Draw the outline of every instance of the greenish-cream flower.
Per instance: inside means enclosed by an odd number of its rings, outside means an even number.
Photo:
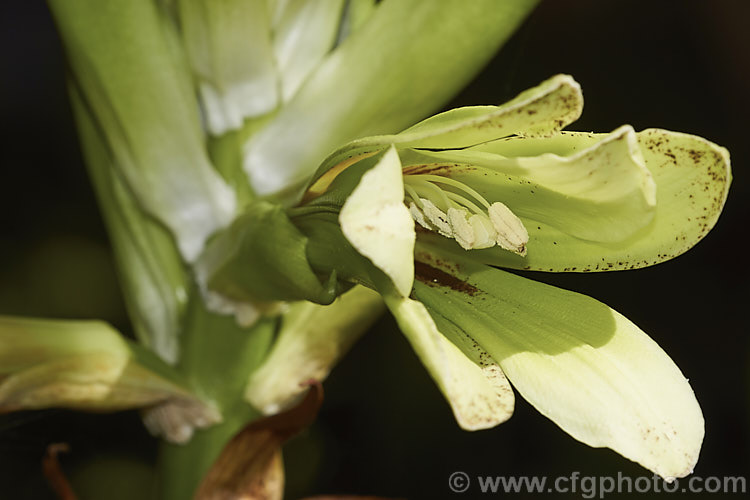
[[[437,115],[397,135],[360,139],[339,149],[323,163],[300,206],[290,211],[291,219],[309,239],[306,256],[317,273],[368,286],[380,292],[403,331],[451,405],[460,425],[469,430],[492,427],[511,416],[514,398],[511,383],[522,396],[576,439],[595,447],[607,446],[666,478],[681,477],[693,471],[704,434],[702,413],[687,380],[666,354],[634,324],[608,306],[588,297],[532,281],[490,266],[558,272],[615,270],[648,266],[679,255],[697,243],[716,222],[726,198],[731,177],[727,150],[698,137],[653,128],[639,133],[626,125],[607,135],[560,131],[580,115],[583,101],[578,84],[568,76],[557,76],[500,107],[463,108]]]
[[[0,410],[57,406],[99,410],[147,407],[146,424],[172,441],[187,441],[194,428],[224,422],[197,436],[187,448],[166,447],[165,489],[174,499],[190,496],[197,480],[235,430],[262,413],[272,414],[294,403],[310,379],[321,380],[386,304],[449,402],[461,427],[472,430],[492,427],[510,417],[514,404],[513,384],[520,394],[574,437],[592,446],[607,446],[665,477],[685,476],[696,462],[703,435],[703,417],[689,385],[669,357],[628,319],[593,299],[530,281],[500,269],[585,272],[643,267],[674,257],[694,245],[714,225],[725,200],[730,178],[727,151],[700,138],[656,129],[638,132],[625,125],[606,135],[561,131],[582,113],[581,89],[570,77],[557,76],[504,105],[462,108],[430,118],[396,135],[352,139],[398,130],[431,113],[467,82],[535,5],[536,0],[421,1],[325,0],[110,0],[49,1],[69,58],[71,95],[86,158],[111,235],[136,335],[148,350],[132,345],[101,323],[68,323],[0,318],[0,337],[6,338],[5,371],[0,372]]]

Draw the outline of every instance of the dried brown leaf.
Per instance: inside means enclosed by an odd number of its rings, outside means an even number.
[[[252,422],[239,432],[226,446],[202,482],[195,497],[196,500],[280,500],[283,496],[283,468],[281,454],[281,445],[292,436],[312,423],[321,405],[323,396],[322,387],[319,382],[310,381],[310,389],[300,404],[282,413]]]

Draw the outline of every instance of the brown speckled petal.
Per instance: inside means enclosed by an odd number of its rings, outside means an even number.
[[[520,395],[574,438],[592,447],[608,447],[665,478],[683,477],[691,472],[697,461],[704,433],[704,422],[700,407],[684,375],[664,351],[632,322],[604,304],[586,296],[539,283],[471,261],[468,253],[442,254],[418,249],[414,298],[422,302],[441,332],[459,334],[465,344],[477,344],[494,359]]]
[[[525,258],[492,249],[472,251],[472,257],[489,264],[510,268],[554,272],[590,272],[641,268],[660,263],[684,253],[700,241],[716,223],[725,202],[731,180],[730,159],[727,150],[700,137],[658,129],[648,129],[637,134],[639,146],[646,164],[656,184],[656,208],[651,222],[625,240],[614,243],[601,243],[571,236],[564,229],[542,222],[524,219],[523,214],[519,214],[529,232],[528,254]],[[589,146],[602,138],[601,134],[571,133],[567,132],[550,139],[529,139],[510,141],[496,152],[510,154],[522,154],[542,148],[560,155],[568,154]]]

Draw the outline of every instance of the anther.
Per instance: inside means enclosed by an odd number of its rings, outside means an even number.
[[[466,250],[488,248],[496,245],[522,256],[526,254],[526,245],[528,241],[528,234],[520,219],[504,204],[497,202],[491,204],[475,190],[454,179],[433,175],[417,175],[404,176],[405,196],[412,218],[423,227],[449,238],[455,239],[460,246]]]

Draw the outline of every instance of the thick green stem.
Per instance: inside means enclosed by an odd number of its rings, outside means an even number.
[[[251,328],[240,328],[232,317],[217,315],[206,310],[196,290],[186,320],[186,328],[181,341],[182,349],[179,368],[190,382],[198,395],[214,402],[222,412],[223,422],[209,429],[197,432],[186,445],[166,444],[162,446],[159,464],[159,500],[183,500],[191,498],[202,479],[229,439],[245,425],[259,416],[258,412],[244,401],[243,394],[250,373],[258,367],[267,354],[277,327],[275,320],[262,320]]]
[[[192,498],[200,483],[227,442],[243,427],[259,415],[251,406],[244,404],[238,406],[234,412],[226,412],[223,423],[206,430],[197,432],[187,444],[181,445],[164,443],[161,447],[158,468],[158,493],[156,497],[161,500],[184,500]]]

